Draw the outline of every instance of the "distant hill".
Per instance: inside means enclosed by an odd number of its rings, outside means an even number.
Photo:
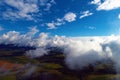
[[[7,57],[12,56],[18,56],[23,55],[26,51],[30,50],[35,49],[35,48],[27,46],[19,46],[11,44],[0,44],[0,57],[4,57],[5,55],[5,57],[9,56]]]
[[[6,50],[10,50],[19,49],[17,50],[22,49],[27,50],[34,49],[35,49],[35,48],[27,46],[19,46],[12,44],[0,44],[0,51],[2,49]]]

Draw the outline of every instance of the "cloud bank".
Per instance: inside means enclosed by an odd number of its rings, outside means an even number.
[[[73,37],[57,36],[50,37],[48,33],[40,33],[38,37],[34,37],[35,33],[37,33],[38,32],[36,28],[34,27],[35,28],[31,28],[30,32],[29,32],[25,34],[20,34],[20,33],[15,31],[11,31],[7,33],[0,36],[0,44],[14,44],[20,46],[31,46],[36,48],[35,50],[31,50],[26,52],[26,55],[31,57],[32,58],[40,57],[44,55],[49,54],[50,48],[47,47],[54,47],[61,48],[64,50],[62,51],[65,55],[65,60],[66,66],[67,64],[70,69],[80,69],[90,64],[94,64],[93,65],[98,61],[100,61],[105,62],[103,61],[107,59],[111,59],[116,63],[115,66],[116,69],[119,73],[120,67],[120,62],[119,60],[120,56],[119,51],[120,53],[120,36],[113,36],[95,37]]]

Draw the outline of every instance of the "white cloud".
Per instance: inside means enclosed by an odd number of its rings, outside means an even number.
[[[64,20],[65,20],[69,22],[75,21],[77,16],[76,15],[75,13],[70,12],[66,14],[65,13]]]
[[[95,4],[100,5],[101,4],[101,0],[94,0],[89,3],[91,4]]]
[[[115,68],[117,72],[120,73],[120,59],[119,61],[120,55],[120,36],[116,36],[112,35],[113,36],[109,36],[99,37],[101,36],[95,37],[80,37],[76,38],[72,37],[73,38],[68,37],[60,36],[49,37],[47,33],[39,33],[41,34],[37,37],[34,37],[26,36],[29,32],[25,34],[22,34],[18,32],[14,31],[11,31],[7,33],[0,36],[0,43],[3,44],[14,44],[20,46],[18,45],[27,46],[32,46],[36,48],[35,50],[30,50],[26,52],[26,55],[29,56],[31,57],[29,58],[40,57],[44,55],[50,54],[49,52],[51,48],[56,47],[57,47],[58,51],[60,49],[61,52],[65,54],[65,60],[64,60],[66,65],[71,69],[80,69],[86,67],[88,67],[88,65],[93,65],[94,67],[94,64],[98,63],[98,61],[102,63],[107,64],[104,60],[109,60],[107,59],[113,60],[114,64],[114,70]],[[28,75],[34,71],[35,67],[34,67],[30,69]],[[34,29],[36,28],[32,29],[30,30],[33,31],[38,32]]]
[[[0,27],[0,31],[4,30],[4,29],[1,25]]]
[[[59,26],[65,24],[65,22],[63,18],[62,19],[58,18],[57,17],[55,24],[57,26]]]
[[[56,21],[53,21],[49,23],[46,23],[46,24],[48,27],[48,29],[56,29],[56,26],[59,26],[65,24],[65,23],[64,19],[57,18]]]
[[[16,42],[19,38],[18,39],[19,35],[19,32],[13,31],[11,31],[7,33],[2,35],[0,39],[0,43],[8,44],[12,43],[10,44],[15,44]]]
[[[39,47],[41,48],[37,48],[36,50],[30,50],[26,52],[26,55],[32,58],[43,56],[43,55],[48,54],[48,52],[46,48],[42,47]],[[35,53],[35,54],[34,55],[34,53]]]
[[[63,49],[63,53],[65,53],[65,62],[70,69],[80,69],[84,67],[90,65],[88,64],[92,64],[94,65],[97,61],[101,61],[104,62],[103,60],[111,58],[116,61],[117,62],[117,64],[120,62],[115,60],[117,60],[115,56],[119,54],[119,52],[114,52],[116,51],[112,48],[114,45],[117,45],[116,47],[116,48],[114,49],[119,48],[119,43],[119,37],[112,36],[100,37],[88,37],[70,38],[58,36],[53,36],[55,37],[50,38],[47,36],[46,40],[43,40],[43,43],[46,43],[46,45],[42,46],[38,46],[36,50],[33,50],[27,51],[27,55],[33,57],[31,58],[37,57],[44,56],[42,55],[48,54],[48,53],[50,49],[45,49],[47,48],[46,47],[48,48],[47,43],[50,46],[48,47],[58,47],[58,49],[61,48]],[[111,43],[115,42],[114,44]],[[116,42],[118,42],[117,44],[116,44],[116,43]],[[84,60],[84,64],[83,62]],[[47,39],[47,42],[46,41]],[[75,45],[77,46],[74,46]]]
[[[93,15],[93,13],[91,13],[91,12],[87,10],[87,11],[82,12],[82,16],[81,14],[80,19],[81,19],[88,16]]]
[[[49,28],[47,29],[55,29],[56,27],[55,28],[55,23],[53,22],[49,23],[46,23],[46,24]]]
[[[29,32],[25,34],[21,34],[18,32],[14,31],[10,31],[4,34],[0,37],[0,43],[9,44],[15,44],[27,46],[31,46],[32,45],[33,47],[34,42],[33,44],[32,39],[34,36],[38,31],[36,28],[37,27],[33,27],[32,29],[31,27]],[[21,44],[22,43],[24,44]]]
[[[118,16],[119,20],[120,18],[120,13]]]
[[[53,4],[55,4],[57,3],[53,0],[51,0],[49,3],[48,0],[41,0],[43,5],[47,8],[44,9],[45,11],[49,11],[51,8]]]
[[[11,9],[6,9],[8,10],[4,13],[4,17],[11,18],[11,17],[14,18],[25,18],[29,20],[32,20],[33,19],[32,15],[29,14],[32,14],[37,13],[39,11],[37,3],[35,1],[37,0],[33,1],[32,0],[27,2],[26,2],[22,0],[5,0],[5,3],[12,7],[13,7],[17,9],[17,11],[13,11],[13,9],[9,8]]]
[[[116,36],[112,35],[113,36],[109,36],[99,37],[101,36],[95,37],[81,37],[77,38],[71,37],[73,38],[68,37],[60,36],[49,37],[47,33],[39,33],[41,34],[37,37],[32,37],[34,33],[33,32],[37,32],[37,31],[34,27],[33,29],[29,32],[25,34],[21,34],[21,33],[15,31],[11,31],[7,33],[0,36],[0,43],[3,44],[12,44],[26,46],[32,46],[37,48],[35,50],[31,50],[26,52],[26,55],[32,57],[32,58],[37,57],[43,56],[45,54],[49,54],[49,50],[52,49],[48,47],[56,47],[62,49],[61,51],[65,54],[65,62],[70,69],[80,69],[84,67],[90,65],[88,64],[93,64],[93,65],[98,61],[104,62],[104,60],[109,59],[109,58],[115,62],[115,68],[119,73],[120,63],[119,59],[120,57],[120,53],[119,55],[120,49],[120,36]],[[27,37],[28,33],[32,33],[31,32],[32,31],[33,34],[28,36]],[[84,60],[84,64],[83,62]]]
[[[101,3],[102,0],[93,0],[91,3],[98,5],[97,10],[112,10],[112,9],[117,9],[117,8],[120,8],[120,0],[104,0],[104,2],[103,3]],[[99,5],[98,5],[99,4]]]

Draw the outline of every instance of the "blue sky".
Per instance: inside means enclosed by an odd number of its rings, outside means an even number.
[[[17,31],[21,33],[26,33],[29,29],[31,27],[35,27],[41,32],[46,32],[52,34],[50,35],[69,36],[107,36],[113,34],[118,35],[120,30],[120,0],[1,0],[0,3],[0,34],[3,34],[9,31]]]

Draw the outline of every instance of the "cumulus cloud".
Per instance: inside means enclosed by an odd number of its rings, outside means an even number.
[[[81,19],[88,16],[89,16],[94,14],[92,13],[88,10],[81,13],[83,14],[80,16],[80,20]]]
[[[39,31],[35,28],[37,27],[34,27],[29,29],[31,30],[27,33],[26,34],[22,34],[18,32],[14,31],[10,31],[4,34],[0,37],[0,43],[9,44],[15,44],[25,46],[33,46],[34,43],[32,41],[33,36]],[[21,43],[22,43],[22,44],[21,45]]]
[[[94,4],[98,5],[97,10],[110,10],[120,8],[120,0],[104,0],[104,2],[101,1],[103,0],[94,0],[90,3],[93,4]]]
[[[69,22],[75,21],[77,16],[76,15],[75,13],[69,12],[66,14],[65,13],[64,19]]]
[[[66,54],[66,64],[67,64],[69,68],[74,69],[80,69],[84,67],[90,65],[88,64],[93,64],[97,62],[97,61],[101,61],[103,59],[107,59],[112,56],[108,53],[106,53],[102,50],[102,46],[101,45],[104,40],[104,39],[97,37],[89,37],[87,38],[79,38],[73,39],[75,38],[71,39],[72,40],[68,43],[70,44],[67,44],[67,49],[66,47],[64,51]],[[83,62],[84,60],[84,64]],[[74,46],[75,45],[77,46]]]

